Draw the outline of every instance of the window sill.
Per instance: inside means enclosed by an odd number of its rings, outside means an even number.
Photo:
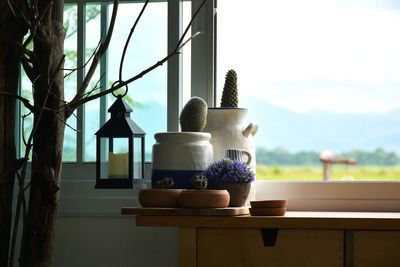
[[[256,181],[256,200],[269,199],[288,199],[288,210],[294,211],[362,211],[367,212],[369,211],[396,212],[400,211],[400,182],[358,182],[348,181],[344,182],[340,181]]]

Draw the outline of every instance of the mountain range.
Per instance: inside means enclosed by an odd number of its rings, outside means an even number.
[[[400,154],[400,109],[385,113],[338,113],[329,111],[317,110],[313,110],[301,113],[297,112],[293,112],[287,109],[273,105],[256,97],[247,97],[242,100],[243,106],[249,107],[248,116],[249,121],[253,120],[259,123],[259,130],[255,137],[256,146],[260,146],[270,149],[278,147],[284,148],[292,152],[303,151],[319,151],[325,149],[329,149],[336,153],[357,149],[367,151],[372,151],[379,147],[387,151],[394,151]]]

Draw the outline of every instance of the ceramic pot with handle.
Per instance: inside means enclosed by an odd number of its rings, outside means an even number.
[[[249,162],[249,166],[255,174],[256,170],[256,162],[254,142],[254,136],[258,130],[258,124],[254,122],[247,123],[247,114],[248,110],[243,108],[209,108],[208,110],[207,123],[204,132],[210,132],[212,137],[210,142],[213,146],[214,162],[224,157],[225,150],[230,149],[240,149],[248,152],[251,156],[251,162]]]

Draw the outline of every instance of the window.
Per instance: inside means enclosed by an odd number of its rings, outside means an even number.
[[[306,210],[349,210],[366,211],[377,210],[396,211],[399,206],[399,164],[397,152],[399,133],[393,119],[400,102],[399,86],[400,82],[399,51],[400,10],[398,5],[390,1],[265,1],[253,1],[249,3],[238,0],[219,0],[217,10],[216,103],[218,107],[225,74],[231,68],[238,72],[239,90],[241,105],[249,108],[249,119],[261,122],[255,141],[258,146],[257,161],[257,198],[290,199],[289,209]],[[335,155],[345,157],[357,157],[359,164],[374,164],[379,166],[335,166],[332,172],[333,181],[322,181],[322,168],[318,158],[321,149],[330,149]],[[284,163],[293,164],[297,159],[307,163],[316,161],[317,167],[303,168],[296,166],[289,168]],[[263,168],[260,163],[275,162]],[[281,163],[277,162],[277,157],[282,157]],[[320,112],[311,112],[317,108]]]
[[[312,0],[298,1],[252,1],[251,5],[239,0],[218,0],[217,56],[217,102],[221,96],[225,74],[228,69],[235,69],[238,73],[240,105],[249,109],[248,119],[260,122],[260,128],[256,136],[258,179],[281,180],[323,180],[322,165],[319,159],[320,153],[330,153],[337,157],[357,159],[357,165],[333,164],[331,180],[356,181],[365,180],[400,181],[400,133],[398,113],[400,109],[400,68],[398,63],[400,59],[400,38],[398,34],[400,27],[400,6],[389,1],[343,1],[339,0],[317,1]]]

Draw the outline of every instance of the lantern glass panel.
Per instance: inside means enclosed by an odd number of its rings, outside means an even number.
[[[129,177],[129,138],[113,138],[101,137],[101,152],[102,150],[101,161],[100,176],[103,180],[105,178],[116,179],[125,179]]]
[[[134,156],[133,158],[134,160],[133,164],[134,168],[134,179],[139,179],[143,178],[142,159],[142,138],[134,138],[134,146],[133,150]]]

